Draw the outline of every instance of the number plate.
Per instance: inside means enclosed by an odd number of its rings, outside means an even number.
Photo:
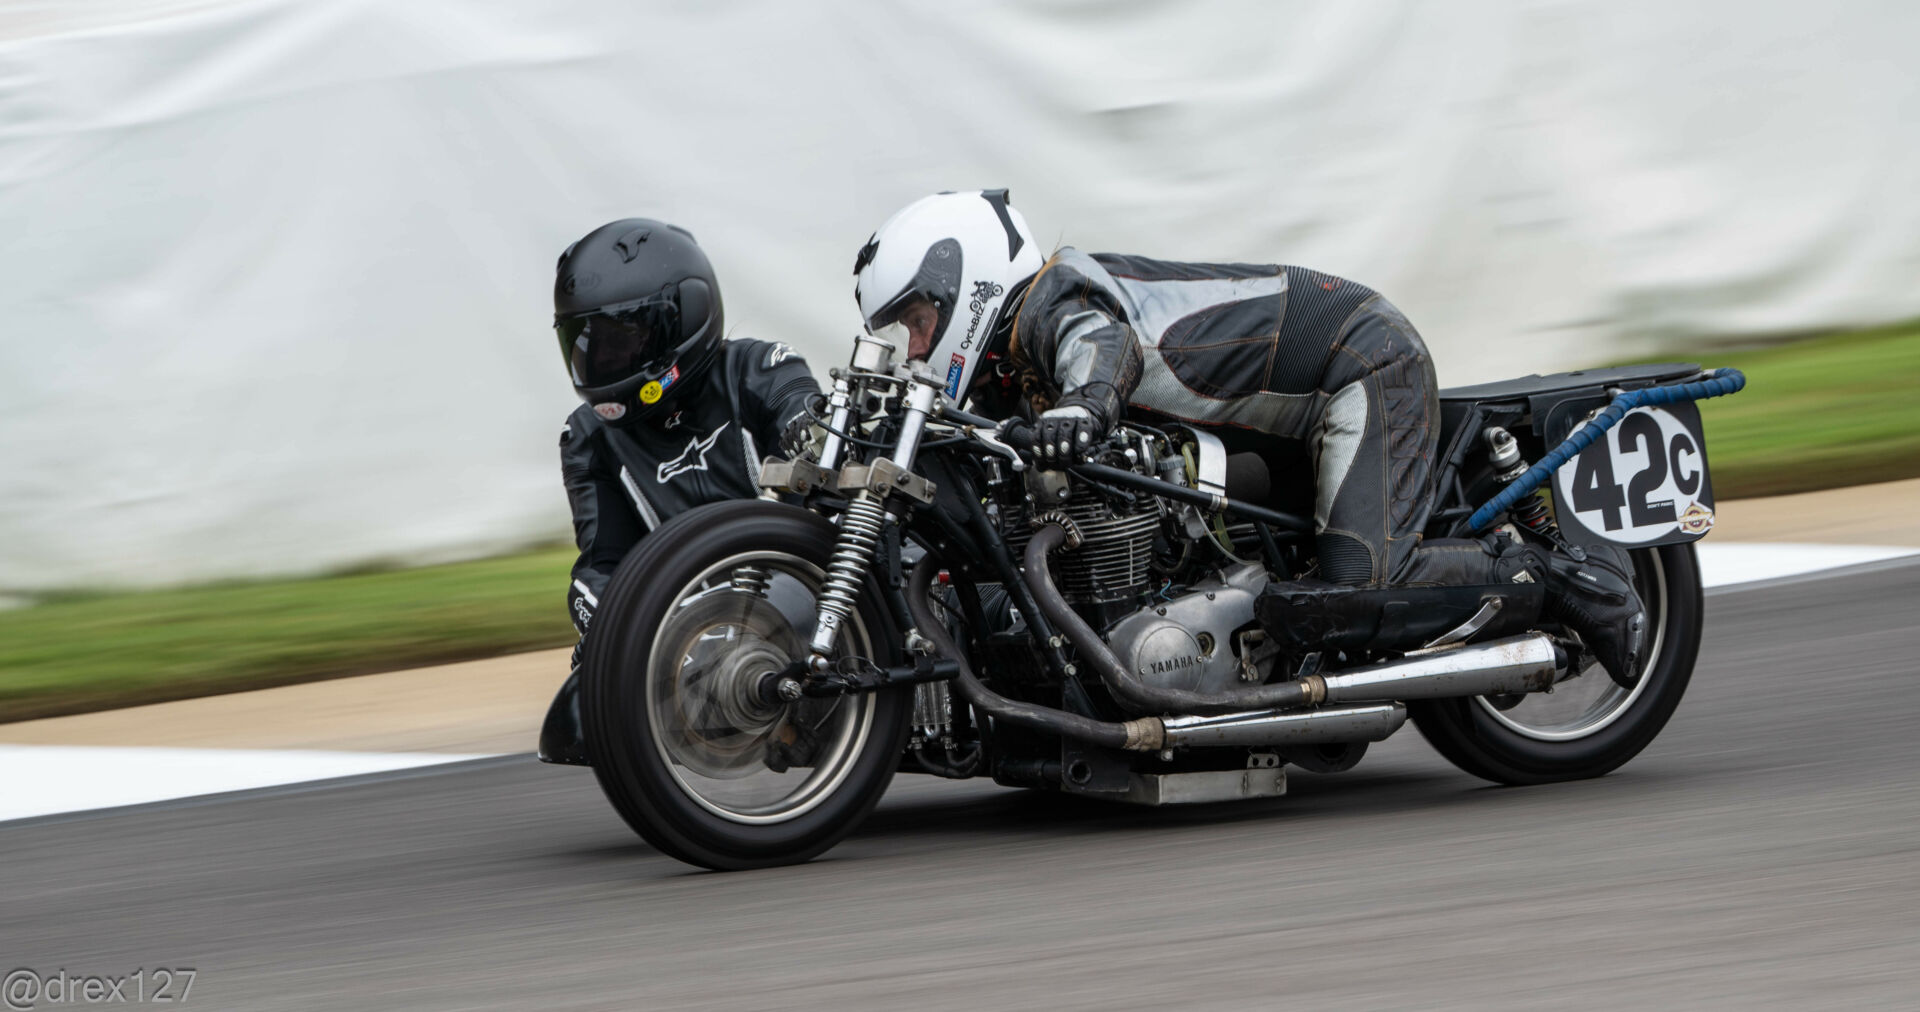
[[[1698,411],[1691,403],[1664,407],[1641,407],[1626,414],[1618,425],[1557,471],[1553,484],[1557,518],[1566,537],[1577,542],[1608,541],[1627,545],[1646,546],[1687,542],[1703,536],[1714,524],[1714,505]]]

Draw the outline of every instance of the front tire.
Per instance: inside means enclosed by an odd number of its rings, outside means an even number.
[[[778,503],[746,500],[712,504],[680,515],[654,531],[618,568],[601,600],[583,663],[582,715],[596,776],[615,809],[647,842],[678,860],[719,871],[805,862],[842,840],[873,809],[890,780],[909,729],[911,688],[768,705],[755,690],[766,675],[805,657],[825,570],[838,530],[809,511]],[[843,623],[835,654],[891,663],[895,639],[869,586],[854,614]]]
[[[1649,640],[1643,675],[1632,689],[1621,689],[1596,665],[1555,687],[1555,692],[1496,698],[1477,697],[1409,702],[1410,716],[1423,736],[1444,757],[1465,772],[1502,784],[1520,785],[1599,777],[1619,767],[1643,750],[1665,726],[1686,690],[1697,656],[1703,628],[1703,601],[1697,556],[1691,543],[1632,551],[1635,584],[1649,612]]]

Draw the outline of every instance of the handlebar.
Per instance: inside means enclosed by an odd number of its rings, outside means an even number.
[[[1029,452],[1033,450],[1036,436],[1032,426],[1018,418],[1001,421],[970,413],[948,404],[940,409],[940,416],[944,419],[978,429],[994,432],[998,439],[1020,451]]]
[[[976,428],[991,430],[995,429],[1000,425],[999,421],[967,412],[948,403],[941,406],[939,410],[940,418]]]
[[[1010,420],[999,433],[999,438],[1004,442],[1022,452],[1032,452],[1035,448],[1037,436],[1034,427],[1021,420]]]

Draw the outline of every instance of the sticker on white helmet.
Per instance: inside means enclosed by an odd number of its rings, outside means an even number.
[[[969,304],[971,318],[966,333],[960,346],[963,351],[971,348],[989,300],[996,298],[1004,293],[1004,286],[994,281],[975,281]]]
[[[957,399],[961,380],[964,373],[966,358],[958,353],[952,355],[946,378],[946,387],[945,391],[948,398]]]

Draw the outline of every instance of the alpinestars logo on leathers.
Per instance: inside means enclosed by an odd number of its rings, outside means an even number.
[[[706,436],[691,440],[683,453],[674,459],[660,464],[657,470],[657,482],[664,483],[683,473],[708,470],[706,456],[730,422],[725,422]]]

